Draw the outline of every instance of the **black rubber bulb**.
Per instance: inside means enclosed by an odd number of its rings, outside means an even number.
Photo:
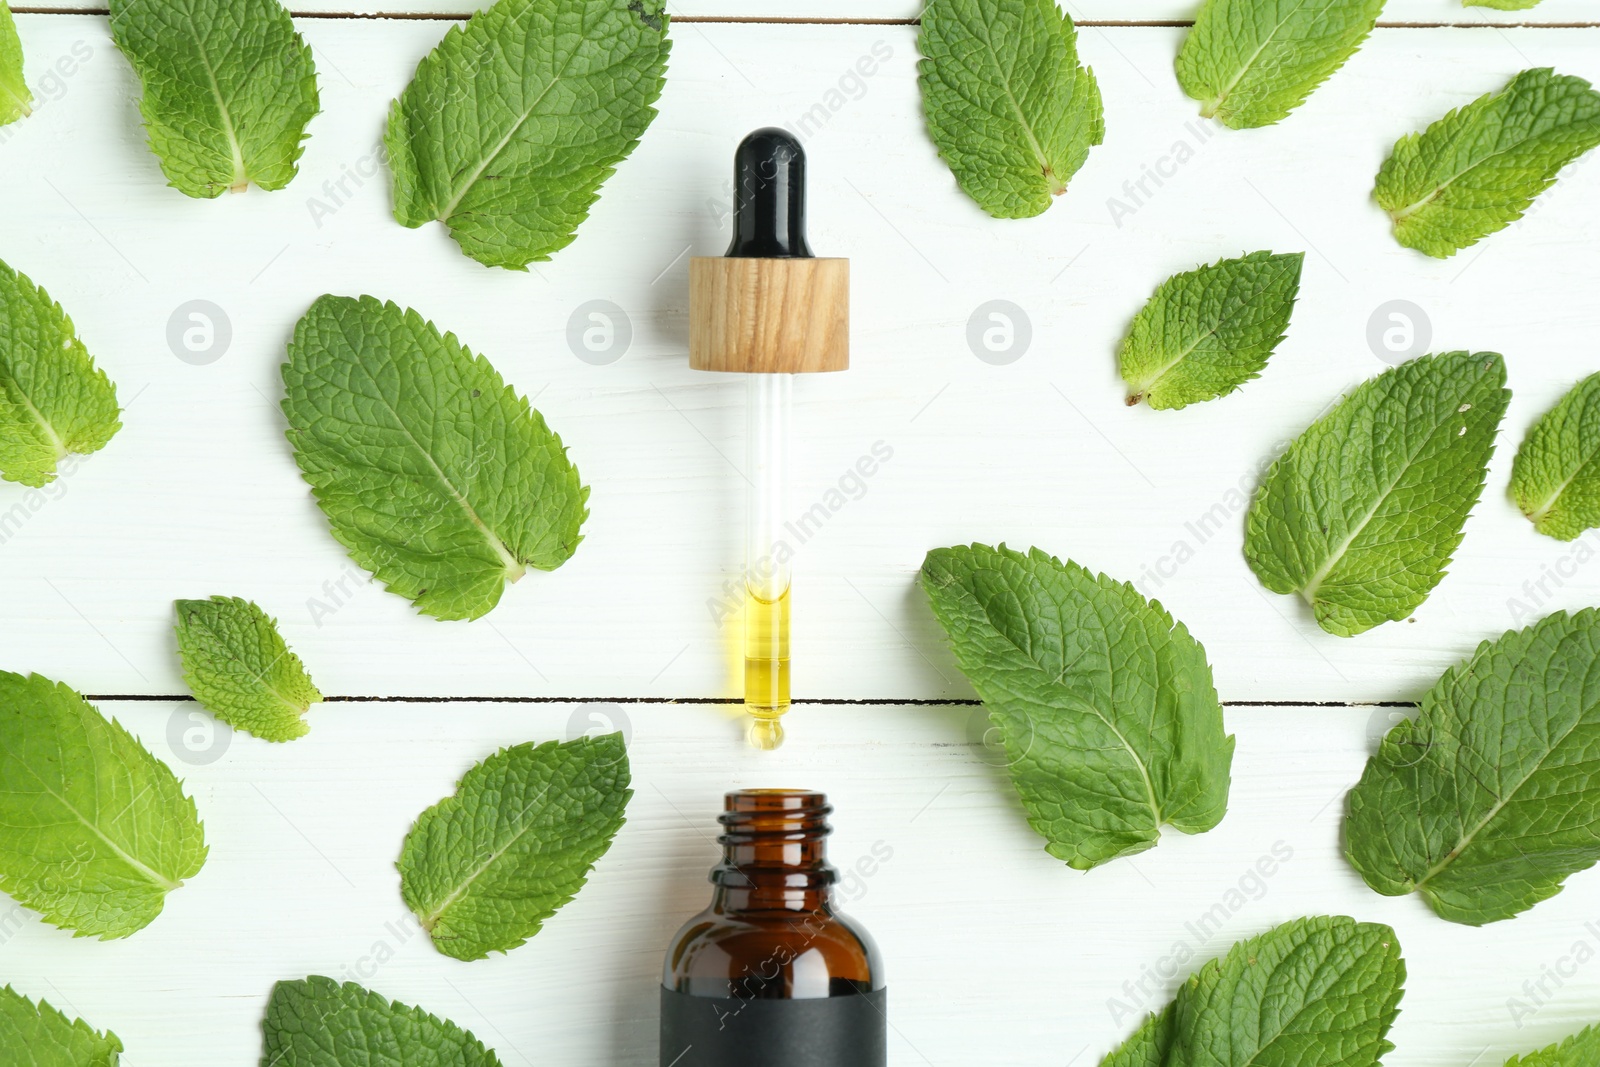
[[[734,233],[727,257],[812,258],[805,234],[805,154],[798,140],[782,128],[768,127],[751,132],[740,144],[735,155]]]

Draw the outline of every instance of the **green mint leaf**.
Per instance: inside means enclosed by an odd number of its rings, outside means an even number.
[[[394,216],[407,228],[441,220],[467,255],[486,265],[522,270],[568,245],[618,163],[629,156],[655,116],[670,48],[664,0],[500,0],[450,31],[418,67],[415,78],[391,107],[385,140],[394,181]]]
[[[1394,1045],[1385,1038],[1396,1018],[1405,980],[1405,967],[1394,930],[1381,924],[1360,923],[1343,916],[1301,918],[1233,946],[1221,960],[1207,963],[1179,990],[1168,1067],[1260,1067],[1264,1065],[1294,1065],[1298,1067],[1375,1067]]]
[[[171,771],[114,720],[108,720],[69,687],[38,676],[0,671],[0,827],[0,889],[56,926],[105,940],[128,936],[152,922],[161,912],[166,894],[200,871],[207,852],[195,806]]]
[[[115,388],[102,370],[98,370],[63,309],[29,279],[0,261],[0,478],[39,488],[56,478],[57,463],[72,453],[89,454],[103,447],[121,426]]]
[[[117,1067],[123,1047],[116,1035],[110,1032],[100,1033],[81,1020],[72,1020],[42,1000],[36,1005],[9,986],[0,987],[0,1061],[11,1067]]]
[[[1263,251],[1174,275],[1162,284],[1134,320],[1120,353],[1119,371],[1129,390],[1128,405],[1144,401],[1155,409],[1174,409],[1227,395],[1257,376],[1284,336],[1299,287],[1303,253],[1277,255]]]
[[[958,664],[976,689],[1001,737],[1012,776],[1032,827],[1047,840],[1047,851],[1077,870],[1154,847],[1165,824],[1189,834],[1211,830],[1225,816],[1234,740],[1224,732],[1222,714],[1203,647],[1157,603],[1145,599],[1132,587],[1033,549],[1027,553],[975,544],[929,551],[921,569],[921,583],[954,649]]]
[[[419,610],[442,619],[478,618],[496,606],[507,581],[517,581],[529,567],[551,571],[569,559],[580,542],[588,495],[559,438],[487,362],[414,312],[372,299],[322,296],[297,324],[283,372],[288,393],[282,404],[297,462],[342,545],[392,591],[414,601]]]
[[[1508,11],[1523,10],[1531,9],[1539,4],[1542,0],[1463,0],[1464,6],[1476,6]]]
[[[23,52],[14,19],[6,0],[0,0],[0,127],[31,114],[32,95],[27,86],[23,66]]]
[[[1512,1056],[1503,1067],[1590,1067],[1600,1061],[1600,1026],[1591,1026],[1580,1032],[1544,1049],[1521,1056]]]
[[[1600,660],[1600,611],[1590,608],[1570,616],[1559,612],[1528,628],[1481,644],[1471,658],[1447,671],[1423,699],[1419,717],[1399,724],[1387,734],[1350,796],[1345,831],[1347,856],[1371,888],[1391,897],[1418,891],[1442,918],[1474,926],[1509,918],[1560,891],[1567,876],[1594,865],[1600,854],[1600,691],[1592,682],[1595,663]]]
[[[1586,80],[1541,68],[1521,72],[1499,93],[1486,95],[1432,123],[1426,130],[1401,137],[1378,173],[1374,196],[1393,221],[1394,235],[1401,245],[1444,259],[1521,218],[1536,196],[1553,183],[1562,168],[1600,143],[1600,96]]]
[[[1175,1000],[1102,1061],[1101,1067],[1373,1067],[1394,1047],[1385,1037],[1397,1016],[1406,971],[1394,931],[1385,925],[1357,923],[1348,917],[1311,917],[1293,920],[1231,947],[1223,958],[1206,963],[1180,987]]]
[[[993,218],[1029,218],[1045,211],[1087,159],[1090,149],[1103,142],[1105,131],[1101,93],[1092,71],[1079,62],[1073,21],[1050,0],[929,0],[922,13],[919,68],[924,110],[931,137],[963,190]]]
[[[1482,490],[1498,424],[1509,401],[1503,360],[1498,354],[1457,352],[1414,359],[1361,384],[1308,428],[1270,468],[1248,514],[1244,553],[1263,586],[1280,594],[1299,594],[1311,607],[1318,624],[1328,633],[1347,637],[1411,614],[1438,584],[1462,536],[1463,525]]]
[[[1171,1003],[1159,1013],[1148,1016],[1135,1033],[1102,1060],[1099,1067],[1166,1067],[1167,1059],[1173,1040],[1175,1013],[1175,1004]]]
[[[499,751],[465,773],[454,794],[423,813],[407,837],[399,863],[403,898],[441,953],[464,961],[516,948],[538,933],[544,921],[575,896],[623,823],[625,807],[631,795],[629,765],[620,733],[559,743],[524,744]]]
[[[283,189],[295,176],[307,124],[320,108],[312,51],[295,30],[289,12],[276,0],[110,0],[111,27],[115,42],[143,84],[140,106],[151,146],[170,185],[191,197],[214,198],[231,189],[237,192],[254,183],[267,190]]]
[[[1252,128],[1274,124],[1287,116],[1354,54],[1374,28],[1385,0],[1228,0],[1206,0],[1181,48],[1176,63],[1178,80],[1185,93],[1202,104],[1202,116],[1214,117],[1232,129]]]
[[[1519,507],[1541,533],[1570,542],[1585,530],[1600,526],[1600,373],[1583,379],[1531,427],[1515,458],[1511,478],[1511,494]]]
[[[340,984],[326,977],[313,976],[297,981],[280,981],[274,986],[266,1011],[261,1067],[423,1067],[500,1067],[499,1059],[468,1031],[415,1007],[395,1002],[353,983]]]
[[[186,682],[198,702],[224,722],[268,741],[285,742],[302,736],[310,729],[301,717],[322,697],[297,657],[278,634],[276,622],[254,603],[235,597],[215,596],[207,600],[179,600],[175,602],[178,650]]]

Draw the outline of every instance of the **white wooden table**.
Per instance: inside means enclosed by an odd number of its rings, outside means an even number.
[[[313,0],[297,23],[315,50],[324,101],[293,186],[198,203],[165,186],[137,121],[134,80],[98,13],[70,2],[18,16],[39,113],[0,133],[0,256],[60,299],[121,392],[125,429],[46,498],[0,484],[0,666],[56,677],[91,695],[186,777],[205,817],[212,859],[151,928],[122,943],[76,940],[0,900],[0,979],[122,1036],[130,1067],[243,1067],[259,1057],[259,1021],[272,981],[316,972],[358,981],[470,1027],[512,1067],[654,1063],[654,990],[665,939],[706,898],[714,815],[726,787],[789,784],[826,789],[838,804],[834,856],[848,863],[881,840],[894,854],[851,906],[880,939],[891,970],[894,1065],[1093,1065],[1199,961],[1284,918],[1336,911],[1397,926],[1411,973],[1389,1067],[1489,1067],[1600,1018],[1600,942],[1600,873],[1514,921],[1479,931],[1443,923],[1416,901],[1372,895],[1338,856],[1342,797],[1392,716],[1480,641],[1556,608],[1596,603],[1600,571],[1531,529],[1504,497],[1511,456],[1529,422],[1600,361],[1600,164],[1574,166],[1525,221],[1444,263],[1399,248],[1369,191],[1392,141],[1535,65],[1600,81],[1600,15],[1592,0],[1549,0],[1531,12],[1491,13],[1440,0],[1391,0],[1385,25],[1341,72],[1281,127],[1237,133],[1201,123],[1170,72],[1193,0],[1077,0],[1082,50],[1105,90],[1108,137],[1051,212],[1030,222],[993,222],[961,195],[923,132],[915,76],[915,0],[682,0],[661,117],[610,183],[575,244],[527,275],[486,269],[460,255],[443,230],[394,224],[377,147],[386,106],[469,0]],[[1038,546],[1141,585],[1205,642],[1238,744],[1230,815],[1217,831],[1079,875],[1046,856],[976,734],[972,699],[913,580],[926,549],[971,540]],[[594,496],[584,545],[562,570],[526,577],[484,621],[439,624],[364,581],[329,535],[283,442],[278,369],[293,322],[320,293],[371,293],[417,309],[489,357],[560,431]],[[1235,491],[1339,392],[1383,369],[1368,322],[1391,299],[1423,309],[1437,349],[1503,351],[1514,395],[1485,493],[1448,577],[1413,619],[1346,641],[1321,634],[1298,602],[1263,593],[1242,560]],[[820,499],[878,441],[894,455],[799,551],[791,743],[767,756],[739,741],[735,640],[707,607],[740,568],[742,388],[685,367],[687,256],[722,250],[731,148],[752,126],[807,123],[813,247],[854,258],[854,370],[800,383],[797,509]],[[625,829],[584,892],[524,949],[472,965],[440,957],[407,920],[392,863],[411,820],[497,745],[571,735],[609,722],[628,726],[637,793]],[[1113,353],[1130,317],[1168,273],[1257,248],[1308,253],[1292,331],[1262,378],[1228,399],[1172,414],[1124,408]],[[246,595],[274,614],[326,693],[366,699],[319,706],[309,737],[284,748],[218,733],[182,694],[170,630],[173,598]],[[580,360],[566,342],[569,318],[590,300],[613,301],[631,321],[632,345],[608,366]],[[997,298],[1026,312],[1032,343],[1006,366],[979,360],[965,341],[969,317]],[[219,359],[197,366],[168,346],[168,319],[194,299],[222,308],[233,336]],[[1182,141],[1194,156],[1139,198],[1128,191]],[[1277,845],[1293,858],[1259,884],[1249,872]],[[869,79],[851,73],[874,50],[889,57]]]

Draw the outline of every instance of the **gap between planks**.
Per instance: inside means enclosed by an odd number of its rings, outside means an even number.
[[[424,696],[402,695],[337,695],[322,698],[321,703],[388,703],[585,704],[736,706],[744,703],[740,697],[636,697],[556,696]],[[982,702],[976,699],[926,698],[812,698],[792,700],[792,706],[970,707],[981,706]],[[1298,708],[1369,708],[1376,707],[1413,708],[1419,705],[1413,701],[1238,700],[1221,702],[1223,707],[1240,708],[1271,707]],[[83,694],[83,700],[102,702],[197,702],[188,694]]]
[[[674,16],[672,21],[691,24],[860,26],[920,26],[919,18],[899,18],[740,16]],[[1380,21],[1375,25],[1380,29],[1428,29],[1451,28],[1474,29],[1600,29],[1600,21],[1548,22],[1476,22],[1416,21],[1400,22]],[[290,10],[293,18],[328,20],[363,20],[464,21],[471,16],[468,12],[381,12],[363,13]],[[1181,28],[1193,26],[1193,20],[1077,20],[1075,26],[1096,28]],[[12,14],[37,15],[78,15],[109,16],[108,8],[79,8],[11,6]]]

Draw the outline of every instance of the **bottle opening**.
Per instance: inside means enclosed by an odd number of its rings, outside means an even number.
[[[730,835],[739,837],[739,843],[757,836],[786,835],[796,834],[819,839],[832,831],[827,819],[833,810],[824,793],[798,789],[748,789],[725,793],[725,811],[717,818],[725,830],[720,843],[730,844]]]
[[[833,884],[839,875],[826,861],[825,840],[832,830],[827,818],[833,810],[824,793],[808,790],[771,788],[738,790],[725,794],[725,811],[717,818],[724,830],[717,840],[724,850],[724,861],[713,871],[712,880],[724,886],[781,891],[786,895],[805,890],[817,890]]]

